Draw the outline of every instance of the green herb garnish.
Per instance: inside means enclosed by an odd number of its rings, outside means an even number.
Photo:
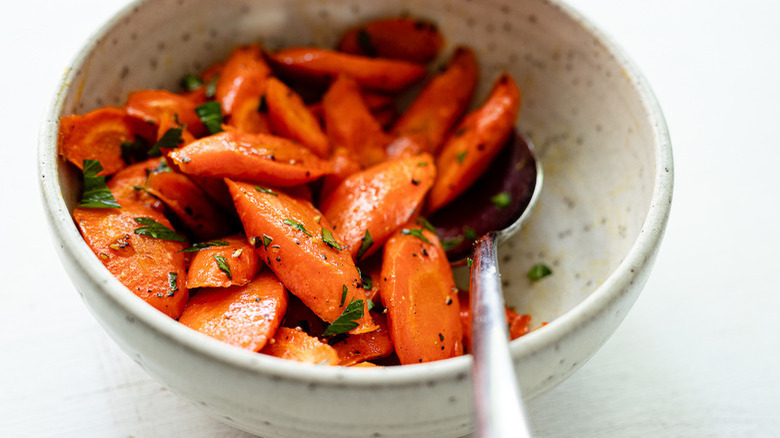
[[[123,142],[120,146],[120,153],[122,158],[125,163],[129,164],[142,161],[147,158],[147,151],[149,148],[148,142],[140,136],[135,136],[135,140],[131,142]]]
[[[377,57],[377,50],[373,43],[370,35],[365,28],[358,29],[357,38],[357,42],[359,46],[366,56],[373,57]]]
[[[356,256],[356,260],[360,260],[370,248],[374,243],[369,231],[367,229],[361,241],[361,245],[358,251]]]
[[[347,297],[348,289],[346,285],[341,285],[343,286],[343,290],[340,303],[340,307],[343,307]]]
[[[268,245],[274,240],[271,237],[264,234],[263,235],[262,237],[264,249],[267,249]]]
[[[441,241],[442,247],[445,251],[452,248],[456,247],[462,243],[464,239],[463,236],[458,235],[454,238],[446,240]]]
[[[186,242],[185,238],[173,230],[150,218],[144,217],[137,217],[132,220],[143,226],[134,230],[136,234],[158,239],[182,242]]]
[[[216,101],[209,101],[195,108],[196,113],[211,134],[215,134],[222,131],[222,126],[223,118],[221,104]]]
[[[278,196],[278,193],[268,188],[266,188],[261,186],[255,185],[254,187],[256,191],[274,196]]]
[[[284,219],[283,223],[297,229],[307,235],[307,236],[312,237],[312,234],[307,231],[303,224],[297,222],[290,219]]]
[[[464,234],[464,238],[467,240],[473,240],[477,238],[478,236],[475,230],[472,228],[468,226],[464,226],[463,230]]]
[[[216,91],[216,86],[219,79],[219,75],[214,75],[209,81],[206,87],[205,93],[205,97],[210,99],[211,98],[215,97]]]
[[[470,270],[473,264],[473,259],[470,257],[469,256],[466,260],[466,261],[467,266]]]
[[[214,240],[212,241],[195,243],[191,247],[183,249],[177,252],[196,252],[206,248],[218,246],[228,246],[229,244],[228,242],[220,240]]]
[[[343,249],[338,243],[335,239],[331,231],[325,228],[322,228],[322,237],[323,241],[329,246],[339,251]]]
[[[98,160],[91,160],[85,159],[83,162],[83,177],[84,189],[79,207],[96,208],[121,208],[113,195],[106,185],[105,181],[107,177],[97,175],[104,169]]]
[[[417,219],[417,223],[421,225],[425,228],[434,233],[436,233],[435,227],[425,218],[421,216],[420,215]]]
[[[215,254],[213,257],[215,259],[220,270],[225,273],[228,278],[228,279],[232,281],[232,276],[231,272],[230,267],[225,257],[220,255]]]
[[[537,281],[543,278],[552,274],[552,270],[546,265],[542,263],[539,263],[535,265],[528,271],[527,276],[531,281]]]
[[[330,336],[348,332],[359,326],[358,320],[363,317],[364,313],[363,308],[364,304],[364,300],[352,300],[339,317],[328,326],[323,333],[323,336]]]
[[[490,200],[496,207],[500,208],[504,208],[510,206],[511,202],[511,197],[510,192],[506,191],[497,194],[491,197]]]
[[[167,130],[163,135],[146,154],[150,157],[158,157],[162,155],[162,148],[174,149],[184,142],[182,135],[182,129],[174,127]]]
[[[200,77],[196,75],[192,74],[186,74],[181,78],[179,83],[182,89],[186,91],[194,91],[203,86],[204,84]]]
[[[416,237],[429,244],[431,243],[423,234],[423,233],[422,229],[415,228],[413,229],[402,229],[401,232],[402,235],[410,235]]]
[[[464,160],[467,154],[467,151],[463,151],[456,156],[458,163],[462,163]]]
[[[372,288],[372,279],[369,274],[359,271],[361,279],[361,283],[364,290],[371,290]]]
[[[169,283],[169,292],[167,296],[170,297],[174,296],[175,292],[178,291],[178,274],[174,272],[170,272],[168,275]]]
[[[166,160],[163,158],[161,158],[159,164],[156,168],[147,170],[147,175],[150,174],[160,173],[167,172],[171,172],[172,170],[168,165]]]

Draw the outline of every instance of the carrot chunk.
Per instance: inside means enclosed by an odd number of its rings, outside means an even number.
[[[300,96],[279,80],[272,77],[267,80],[265,97],[268,112],[274,132],[278,135],[294,140],[305,146],[321,158],[327,158],[330,154],[331,147],[328,138],[323,131],[318,120],[305,104]]]
[[[350,254],[334,234],[326,218],[309,203],[272,190],[246,183],[227,180],[228,185],[246,234],[254,244],[259,256],[276,274],[286,287],[323,320],[332,323],[338,319],[357,301],[359,310],[347,325],[355,324],[348,331],[353,334],[372,331],[377,329],[369,314],[358,271]]]
[[[182,324],[213,338],[235,346],[257,352],[263,349],[271,338],[276,334],[287,307],[287,292],[272,272],[265,272],[249,283],[242,286],[234,286],[226,288],[211,288],[199,290],[188,303],[179,320]]]
[[[147,177],[150,173],[166,165],[163,158],[151,158],[144,161],[127,166],[115,174],[106,184],[109,189],[116,198],[123,198],[139,202],[152,208],[162,211],[163,207],[162,202],[143,189],[146,183]]]
[[[218,287],[241,286],[245,285],[252,281],[257,275],[262,266],[258,256],[244,235],[234,235],[206,243],[208,246],[196,251],[191,260],[186,280],[188,289],[207,287],[214,288]]]
[[[330,344],[337,352],[339,359],[338,364],[342,366],[350,366],[365,361],[386,357],[390,355],[394,352],[393,345],[387,327],[386,316],[381,314],[373,314],[374,320],[380,326],[377,330],[367,333],[355,335],[351,335]]]
[[[59,152],[67,160],[83,170],[83,163],[84,159],[99,160],[104,170],[99,175],[111,175],[124,168],[126,164],[122,157],[122,143],[135,141],[136,132],[133,121],[122,109],[114,107],[103,107],[82,115],[72,115],[64,117],[60,120],[60,125],[58,141]]]
[[[215,98],[221,105],[223,114],[228,115],[233,113],[238,96],[242,95],[259,97],[264,90],[266,78],[271,75],[271,71],[265,60],[262,47],[255,44],[235,48],[228,57],[223,66],[216,84],[215,93]]]
[[[261,352],[261,353],[276,357],[305,363],[329,365],[338,365],[339,358],[335,350],[329,345],[321,341],[317,338],[309,335],[303,331],[280,326],[274,337]]]
[[[424,20],[407,17],[394,17],[372,21],[351,29],[345,33],[338,45],[338,49],[347,53],[403,60],[419,63],[427,63],[436,57],[443,44],[443,37],[435,24]]]
[[[417,227],[398,230],[385,244],[381,278],[381,298],[386,308],[390,335],[401,364],[407,364],[434,361],[461,355],[463,350],[461,325],[457,292],[449,263],[438,239],[433,232]]]
[[[103,264],[116,278],[136,295],[159,310],[172,318],[179,318],[189,298],[188,288],[186,286],[186,254],[178,252],[186,247],[186,242],[156,238],[136,233],[143,226],[135,219],[140,218],[150,219],[165,227],[172,230],[171,225],[162,213],[137,202],[119,198],[120,209],[75,208],[73,215],[84,239]]]
[[[182,95],[163,90],[139,90],[129,94],[125,107],[128,114],[158,126],[166,115],[176,120],[187,128],[196,138],[208,133],[207,129],[195,111],[197,104],[192,100]]]
[[[481,107],[468,114],[446,141],[437,158],[438,175],[429,195],[427,210],[432,212],[451,201],[472,184],[482,173],[509,138],[520,108],[520,92],[511,76],[503,75],[497,79],[487,100]]]

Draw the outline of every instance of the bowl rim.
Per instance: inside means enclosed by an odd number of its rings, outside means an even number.
[[[104,268],[78,232],[61,193],[58,170],[61,163],[57,151],[58,126],[66,95],[81,67],[103,37],[133,11],[151,0],[134,0],[121,9],[91,35],[70,63],[57,85],[57,91],[48,105],[39,131],[38,162],[39,189],[52,236],[61,249],[60,258],[70,257],[90,282],[94,285],[125,313],[133,316],[137,324],[143,324],[158,335],[168,338],[182,347],[231,367],[274,378],[307,383],[377,387],[419,385],[421,381],[464,379],[470,371],[472,360],[471,354],[435,362],[402,366],[355,369],[350,367],[328,367],[305,364],[250,352],[221,342],[189,329],[150,306],[133,294]],[[649,210],[640,231],[623,260],[604,282],[581,302],[543,327],[509,343],[512,358],[532,355],[561,340],[598,314],[632,282],[633,270],[648,264],[659,247],[670,213],[673,188],[673,162],[670,136],[661,108],[646,79],[621,47],[578,12],[560,0],[539,0],[555,8],[594,38],[624,70],[652,124],[655,162],[654,183]]]

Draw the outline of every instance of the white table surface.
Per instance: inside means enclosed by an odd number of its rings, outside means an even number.
[[[570,0],[571,4],[616,39],[642,69],[661,102],[670,128],[675,155],[676,185],[671,220],[655,269],[640,299],[611,340],[579,372],[553,390],[530,403],[529,411],[536,437],[780,437],[780,131],[780,2],[769,0],[730,2],[703,0]],[[0,72],[0,119],[3,156],[0,270],[3,281],[0,297],[0,437],[244,437],[248,435],[216,422],[161,387],[115,346],[86,309],[62,269],[50,243],[39,200],[36,167],[37,129],[55,84],[82,41],[127,0],[26,0],[6,3],[0,16],[0,45],[3,62]]]

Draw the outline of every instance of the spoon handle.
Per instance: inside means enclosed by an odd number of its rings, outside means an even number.
[[[483,438],[510,437],[531,437],[508,348],[508,335],[504,302],[497,259],[497,233],[491,232],[481,237],[476,243],[472,264],[470,281],[472,325],[472,350],[474,358],[473,391],[476,419],[476,436]]]

